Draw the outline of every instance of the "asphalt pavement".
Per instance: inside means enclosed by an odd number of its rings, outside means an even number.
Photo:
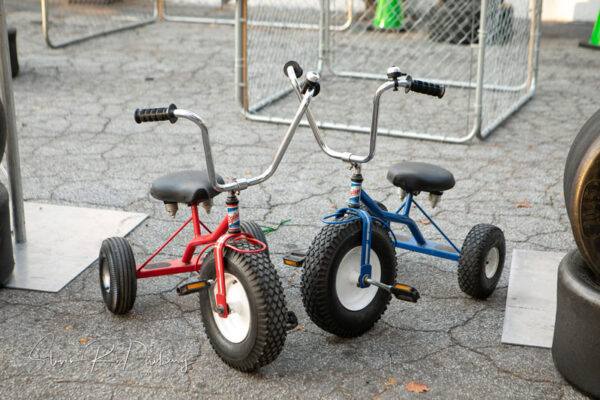
[[[506,267],[496,292],[484,302],[464,296],[457,284],[456,263],[398,250],[398,276],[419,289],[422,299],[416,304],[394,301],[373,329],[357,339],[340,339],[317,328],[304,312],[300,292],[300,271],[283,265],[281,256],[291,249],[306,247],[322,225],[320,218],[345,204],[350,174],[345,165],[321,154],[308,128],[300,128],[275,176],[264,184],[241,193],[241,216],[266,226],[276,226],[283,220],[291,220],[267,236],[272,260],[282,280],[288,307],[297,313],[301,325],[288,334],[284,350],[274,362],[252,374],[242,373],[227,367],[213,351],[203,330],[197,296],[178,297],[174,289],[192,275],[140,279],[134,309],[125,316],[113,316],[104,306],[99,289],[97,264],[92,265],[58,294],[10,289],[0,289],[0,397],[7,399],[56,398],[113,398],[398,399],[585,399],[554,368],[550,349],[500,344],[512,250],[519,249],[565,252],[575,247],[564,204],[562,179],[567,151],[582,124],[598,109],[598,70],[600,53],[578,47],[576,38],[542,37],[538,87],[535,97],[484,141],[455,145],[380,136],[376,158],[364,167],[365,186],[373,197],[393,206],[400,202],[384,175],[391,163],[407,159],[437,163],[452,171],[457,183],[433,212],[437,222],[459,245],[472,225],[483,221],[503,228],[507,242]],[[283,126],[246,121],[237,110],[233,87],[233,27],[161,22],[52,51],[43,42],[39,9],[9,6],[8,23],[18,29],[20,75],[13,81],[25,200],[29,201],[147,213],[150,217],[127,237],[138,261],[150,255],[187,217],[182,209],[173,223],[160,202],[150,198],[149,187],[154,178],[172,171],[203,167],[204,160],[199,133],[190,124],[135,125],[131,113],[138,107],[174,104],[200,113],[209,127],[218,169],[226,177],[256,175],[268,165],[284,132]],[[349,143],[366,150],[366,135],[329,131],[326,136],[334,148]],[[225,196],[219,196],[205,223],[218,223],[224,208]],[[165,251],[176,258],[186,243],[182,237]],[[418,381],[430,389],[425,393],[410,393],[405,386]]]

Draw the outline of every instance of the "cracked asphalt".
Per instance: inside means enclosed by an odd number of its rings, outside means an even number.
[[[436,220],[459,245],[473,224],[485,221],[503,228],[507,242],[507,261],[498,289],[487,301],[476,301],[459,292],[455,263],[398,250],[398,278],[418,288],[422,297],[417,304],[394,301],[372,331],[356,339],[340,339],[318,329],[303,311],[300,293],[300,271],[283,265],[280,257],[291,249],[306,247],[322,225],[319,219],[345,203],[350,174],[345,165],[322,154],[308,129],[300,128],[275,176],[261,186],[248,189],[240,195],[242,217],[270,227],[288,219],[292,220],[268,236],[272,261],[280,274],[289,308],[297,313],[301,328],[289,332],[283,352],[273,363],[252,374],[239,373],[223,364],[210,347],[201,322],[197,296],[178,297],[174,289],[193,275],[138,280],[138,297],[131,313],[116,317],[105,309],[99,289],[97,264],[92,265],[58,294],[8,289],[0,290],[0,397],[7,399],[56,398],[208,398],[445,399],[584,399],[554,369],[550,350],[500,344],[512,249],[567,251],[575,246],[565,209],[562,188],[563,167],[570,144],[582,125],[598,109],[598,53],[578,47],[575,39],[544,36],[541,41],[539,84],[535,97],[484,141],[458,145],[379,137],[376,158],[362,169],[369,194],[394,208],[400,201],[384,176],[391,163],[406,159],[437,163],[454,172],[457,183],[433,212]],[[160,175],[182,169],[204,167],[201,139],[194,126],[184,123],[135,125],[131,113],[138,107],[166,105],[171,102],[201,114],[208,124],[219,173],[228,177],[255,175],[267,167],[284,132],[283,126],[245,121],[233,97],[233,31],[231,27],[162,22],[57,50],[48,49],[42,39],[40,11],[7,2],[8,22],[17,28],[21,71],[14,84],[24,195],[27,201],[148,213],[150,218],[127,237],[138,261],[147,258],[178,225],[148,193],[151,182]],[[331,148],[342,148],[349,143],[363,150],[368,143],[366,135],[327,131]],[[226,196],[218,196],[212,213],[202,220],[213,226],[221,217]],[[419,394],[408,392],[405,387],[412,380],[428,385],[430,392]],[[186,244],[183,236],[166,249],[167,256],[177,257]],[[187,220],[186,210],[180,210],[176,222]]]

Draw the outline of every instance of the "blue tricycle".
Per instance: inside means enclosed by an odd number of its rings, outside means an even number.
[[[436,206],[444,192],[454,187],[455,181],[452,173],[442,167],[422,162],[406,161],[393,164],[386,173],[388,181],[398,188],[403,204],[394,212],[389,212],[384,204],[372,199],[363,187],[361,165],[373,159],[376,145],[379,103],[381,95],[390,89],[397,92],[399,88],[442,98],[445,92],[444,86],[413,79],[394,66],[387,70],[388,80],[377,89],[373,102],[369,152],[366,156],[336,151],[328,147],[322,137],[310,109],[306,109],[306,117],[320,148],[329,156],[349,163],[352,169],[348,206],[322,219],[325,225],[315,237],[307,251],[296,251],[284,256],[285,264],[303,267],[301,294],[304,306],[311,320],[322,329],[341,337],[356,337],[371,329],[385,311],[392,295],[401,300],[416,302],[420,297],[418,289],[396,281],[396,247],[458,262],[458,283],[463,292],[477,299],[486,299],[495,290],[503,269],[505,258],[505,240],[502,230],[491,224],[478,224],[470,230],[461,248],[457,247],[417,202],[415,198],[421,193],[428,193],[432,207]],[[300,99],[308,95],[315,97],[320,90],[319,75],[309,71],[301,85],[298,80],[304,72],[296,62],[288,62],[284,69]],[[446,243],[438,243],[426,240],[410,213],[413,206],[419,210],[444,239]],[[392,223],[404,224],[411,236],[394,235]]]

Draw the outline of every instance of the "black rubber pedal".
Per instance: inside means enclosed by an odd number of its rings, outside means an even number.
[[[391,292],[397,299],[411,302],[416,303],[420,297],[420,295],[417,289],[413,287],[399,283],[395,283],[391,288]]]
[[[202,291],[211,287],[215,282],[211,280],[202,280],[204,281],[199,281],[186,284],[181,286],[176,289],[177,293],[181,296]]]
[[[306,251],[304,250],[296,250],[286,254],[283,258],[284,264],[296,267],[302,267],[302,265],[306,257]]]

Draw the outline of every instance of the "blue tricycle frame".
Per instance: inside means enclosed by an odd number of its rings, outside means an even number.
[[[362,189],[359,197],[364,209],[347,207],[341,208],[334,214],[324,217],[322,221],[328,224],[334,224],[347,223],[355,220],[355,218],[338,221],[343,214],[350,214],[362,219],[362,228],[361,271],[358,284],[362,287],[367,287],[370,285],[365,282],[365,277],[370,277],[371,273],[370,257],[372,220],[376,218],[392,235],[392,242],[395,247],[455,261],[458,262],[460,257],[460,248],[455,245],[435,222],[416,201],[412,193],[408,193],[402,205],[394,212],[390,212],[383,209]],[[409,216],[412,204],[418,209],[444,238],[451,247],[445,245],[441,243],[426,240],[416,222]],[[413,237],[404,237],[408,240],[399,240],[391,227],[391,223],[398,223],[406,225]],[[442,248],[447,248],[452,251],[443,250]]]
[[[385,311],[392,295],[399,299],[414,302],[421,298],[417,289],[408,285],[395,282],[397,261],[394,250],[398,248],[458,262],[457,272],[460,289],[472,297],[485,300],[494,291],[501,275],[505,257],[504,233],[497,227],[489,224],[475,224],[459,249],[414,199],[422,192],[429,193],[434,208],[443,192],[454,187],[454,178],[449,171],[435,165],[410,161],[394,164],[388,173],[391,183],[403,191],[403,204],[394,212],[387,211],[384,205],[372,199],[362,187],[361,165],[371,160],[375,154],[380,95],[389,90],[396,91],[400,88],[441,98],[445,92],[445,87],[436,84],[414,80],[396,67],[390,67],[387,72],[389,80],[379,86],[374,97],[369,150],[366,156],[333,150],[327,147],[309,107],[305,115],[321,150],[331,157],[349,163],[354,170],[351,182],[348,205],[321,219],[324,223],[340,227],[324,226],[314,238],[307,252],[296,251],[284,256],[284,263],[303,268],[301,293],[305,310],[313,322],[324,330],[342,337],[356,337],[369,330]],[[320,91],[319,75],[309,71],[301,85],[298,79],[303,73],[299,65],[292,61],[286,64],[284,71],[293,85],[300,100],[308,93],[315,95]],[[409,215],[414,205],[448,243],[439,243],[426,240],[418,225]],[[411,236],[396,237],[391,227],[392,222],[407,226]],[[371,264],[371,252],[377,255],[376,265]],[[360,242],[360,265],[358,265],[358,248]]]

